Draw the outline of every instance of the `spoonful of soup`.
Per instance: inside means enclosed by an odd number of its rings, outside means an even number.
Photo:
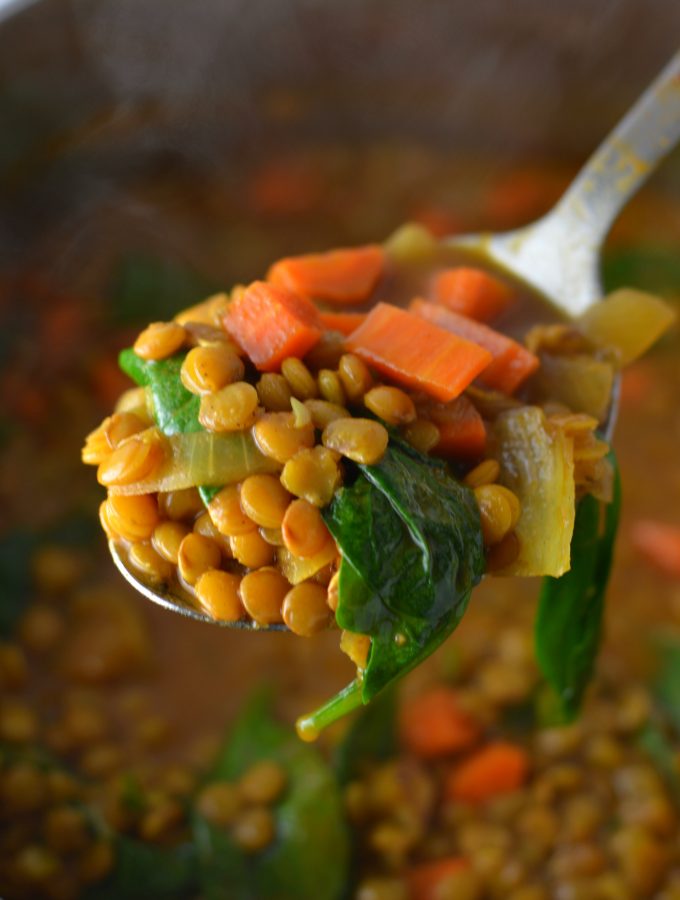
[[[342,631],[341,647],[357,665],[357,679],[300,728],[306,737],[377,692],[428,656],[459,624],[473,588],[484,574],[562,577],[573,567],[572,538],[582,501],[608,506],[616,495],[614,467],[608,443],[615,417],[613,397],[619,368],[647,350],[674,318],[662,301],[634,290],[620,290],[602,302],[597,272],[600,245],[619,210],[680,136],[680,55],[674,59],[586,165],[555,209],[542,220],[516,232],[435,241],[424,229],[407,225],[385,243],[288,258],[274,263],[263,279],[212,297],[166,322],[150,324],[120,357],[121,368],[138,385],[122,395],[113,414],[86,438],[82,460],[98,467],[98,480],[109,492],[99,511],[114,563],[142,595],[174,612],[234,628],[284,630],[308,637],[336,623]]]

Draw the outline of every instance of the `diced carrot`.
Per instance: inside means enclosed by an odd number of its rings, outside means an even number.
[[[440,238],[461,233],[463,229],[461,220],[449,210],[437,205],[428,204],[416,207],[408,216],[408,221],[417,223],[428,229],[433,236]]]
[[[643,403],[655,392],[655,373],[646,361],[642,360],[628,366],[621,372],[620,391],[620,402],[623,407],[636,407]]]
[[[430,417],[438,427],[440,435],[439,443],[431,451],[438,456],[472,460],[483,456],[486,445],[486,429],[481,415],[471,401],[466,396],[461,396],[450,403],[433,405],[428,411]]]
[[[489,322],[506,310],[513,301],[514,293],[512,289],[499,279],[483,270],[470,267],[458,267],[440,272],[433,280],[434,299],[452,311],[480,322]]]
[[[224,315],[223,324],[227,331],[261,371],[271,371],[277,369],[281,362],[289,356],[302,357],[318,342],[323,328],[317,308],[310,301],[287,290],[262,282],[254,282],[230,303]]]
[[[529,768],[528,754],[519,746],[500,741],[490,743],[470,756],[452,769],[445,781],[444,792],[447,799],[460,802],[481,803],[502,794],[512,792],[520,788],[526,780]]]
[[[410,312],[385,303],[377,303],[367,316],[365,322],[346,339],[346,346],[372,366],[398,383],[426,392],[438,400],[446,402],[456,398],[492,360],[492,355],[482,347],[447,331]]]
[[[406,701],[402,706],[400,716],[400,732],[401,740],[406,749],[417,756],[427,759],[435,758],[469,748],[477,742],[481,732],[479,724],[461,705],[456,691],[446,686],[437,686]]]
[[[462,338],[485,348],[492,354],[493,360],[480,376],[480,382],[491,388],[511,395],[539,366],[539,359],[519,343],[481,323],[460,315],[437,304],[418,299],[411,301],[409,309],[416,314]]]
[[[406,872],[406,879],[408,884],[409,900],[437,900],[440,895],[440,887],[451,878],[457,874],[469,868],[470,864],[464,857],[446,857],[441,859],[420,863]]]
[[[270,216],[292,216],[308,212],[320,203],[324,195],[324,184],[317,171],[297,158],[284,159],[278,157],[267,161],[254,171],[246,187],[248,204],[255,213]]]
[[[631,539],[634,546],[648,561],[663,573],[673,578],[680,578],[680,526],[653,520],[639,520],[633,524],[631,532]]]
[[[385,262],[385,253],[380,245],[367,245],[362,247],[333,250],[323,253],[284,258],[273,265],[269,271],[267,278],[269,282],[310,298],[320,299],[331,303],[346,304],[361,303],[368,299],[383,273]]]
[[[319,315],[324,326],[327,330],[336,331],[346,336],[350,334],[360,325],[364,322],[367,314],[361,313],[353,313],[341,312],[335,313],[322,311]]]

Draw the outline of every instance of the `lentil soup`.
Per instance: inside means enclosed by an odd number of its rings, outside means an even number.
[[[101,496],[77,458],[82,435],[95,427],[129,383],[120,376],[115,359],[150,319],[166,321],[223,285],[254,279],[275,259],[317,247],[365,242],[414,216],[434,230],[518,224],[548,206],[569,173],[554,166],[501,174],[493,183],[431,154],[427,166],[411,164],[425,152],[398,146],[364,153],[350,196],[337,153],[313,149],[301,169],[310,175],[304,208],[286,206],[265,165],[245,173],[242,198],[196,179],[164,207],[172,228],[184,238],[186,266],[115,215],[96,229],[88,268],[64,262],[62,235],[52,234],[35,252],[31,271],[5,273],[4,330],[16,336],[2,374],[6,398],[1,475],[6,519],[0,557],[4,585],[0,663],[0,895],[8,898],[224,896],[402,898],[675,898],[680,886],[677,829],[678,744],[672,690],[676,683],[677,559],[672,550],[680,483],[677,465],[677,330],[623,376],[618,448],[625,494],[621,539],[609,598],[604,649],[580,719],[563,726],[543,691],[531,648],[536,586],[521,579],[485,579],[457,633],[403,684],[396,713],[390,694],[363,710],[358,721],[333,725],[312,748],[293,737],[292,721],[352,678],[353,665],[337,650],[338,634],[324,631],[307,641],[291,634],[241,635],[169,615],[137,598],[113,572],[95,519]],[[637,200],[613,235],[604,266],[609,287],[631,286],[657,291],[671,301],[680,294],[672,250],[680,241],[680,217],[668,196],[650,191]],[[176,555],[186,584],[196,584],[215,534],[191,489],[163,496],[163,521],[136,509],[134,522],[166,561]],[[264,541],[248,546],[250,530],[227,536],[253,571],[276,579],[265,535],[298,502],[289,535],[310,538],[316,505],[273,487],[264,471],[242,482],[240,500]],[[314,400],[342,406],[340,361],[315,372],[319,397],[308,397],[307,371],[289,362],[279,378],[258,378],[257,399],[276,416],[291,393],[315,415]],[[410,417],[410,408],[400,395],[364,392],[372,415]],[[240,251],[211,258],[205,235],[225,230],[235,239],[243,221]],[[161,173],[134,186],[140,197],[169,198],[171,176]],[[232,356],[210,357],[217,381],[239,369]],[[276,716],[266,697],[247,698],[266,679],[276,682]],[[220,615],[232,615],[230,586],[220,577]],[[328,621],[326,607],[298,628],[315,632]],[[435,199],[459,187],[460,204],[440,207]],[[272,613],[300,623],[293,603]],[[309,871],[304,877],[297,862],[301,842]],[[315,610],[317,590],[302,605]],[[663,655],[651,639],[663,634]],[[534,193],[515,188],[529,179]],[[116,427],[136,426],[123,416]]]

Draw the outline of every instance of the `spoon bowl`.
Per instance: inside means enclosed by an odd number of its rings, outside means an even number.
[[[679,51],[586,163],[553,210],[536,222],[511,232],[462,235],[444,241],[449,246],[463,249],[484,258],[485,262],[524,283],[570,319],[579,316],[602,297],[599,269],[601,249],[609,229],[621,210],[680,138],[680,55]],[[143,581],[130,567],[124,548],[111,539],[108,547],[119,573],[142,595],[156,604],[188,618],[232,628],[254,631],[288,631],[284,624],[259,625],[252,621],[221,621],[198,609],[188,593]],[[620,381],[617,377],[614,384],[609,412],[601,431],[607,440],[611,438],[616,422]]]

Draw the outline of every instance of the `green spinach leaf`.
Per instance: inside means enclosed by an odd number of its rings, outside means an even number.
[[[444,465],[430,460],[393,437],[382,461],[374,466],[361,466],[354,485],[340,489],[326,513],[326,521],[342,553],[339,581],[339,599],[336,617],[341,628],[372,636],[371,649],[364,675],[316,712],[300,721],[301,731],[312,731],[325,726],[361,703],[366,703],[391,682],[408,672],[433,652],[456,627],[464,613],[473,587],[478,583],[484,571],[485,562],[479,512],[472,492],[449,475]]]
[[[131,347],[120,352],[119,361],[121,369],[140,386],[149,388],[152,397],[155,421],[163,434],[191,433],[204,430],[199,420],[200,397],[189,392],[182,383],[180,375],[181,368],[186,354],[178,354],[167,359],[158,361],[147,361],[138,356]],[[199,492],[206,507],[222,486],[200,486]]]
[[[676,732],[680,735],[680,638],[664,634],[655,641],[655,646],[658,665],[652,684],[652,692],[657,702],[671,723]]]
[[[114,841],[115,861],[113,870],[105,880],[91,887],[85,894],[85,900],[163,900],[180,900],[198,891],[199,883],[196,852],[193,844],[185,844],[178,847],[163,848],[122,836],[117,836]]]
[[[680,259],[677,252],[677,246],[645,245],[632,247],[612,248],[606,254],[603,261],[602,274],[605,291],[609,292],[619,288],[631,286],[670,298],[680,296]]]
[[[192,305],[215,292],[216,286],[211,281],[187,266],[156,257],[138,254],[131,254],[122,258],[113,274],[110,290],[111,301],[109,307],[116,322],[122,324],[163,320],[169,319],[180,310]]]
[[[613,454],[609,455],[615,472],[613,501],[605,507],[603,523],[600,503],[590,495],[585,496],[578,505],[571,547],[571,569],[559,578],[545,577],[541,591],[535,627],[535,652],[540,669],[557,696],[563,716],[568,719],[576,715],[592,674],[601,639],[605,595],[610,572],[619,517],[621,496],[620,478]]]
[[[275,722],[270,713],[270,699],[267,693],[259,693],[252,700],[235,726],[209,778],[235,780],[253,763],[263,759],[276,760],[285,768],[288,778],[286,792],[275,810],[278,837],[271,846],[259,854],[245,855],[235,845],[227,832],[209,825],[198,813],[194,813],[194,833],[201,875],[201,896],[209,900],[335,900],[342,896],[347,876],[349,846],[339,790],[331,769],[315,749],[299,741],[294,734]]]

